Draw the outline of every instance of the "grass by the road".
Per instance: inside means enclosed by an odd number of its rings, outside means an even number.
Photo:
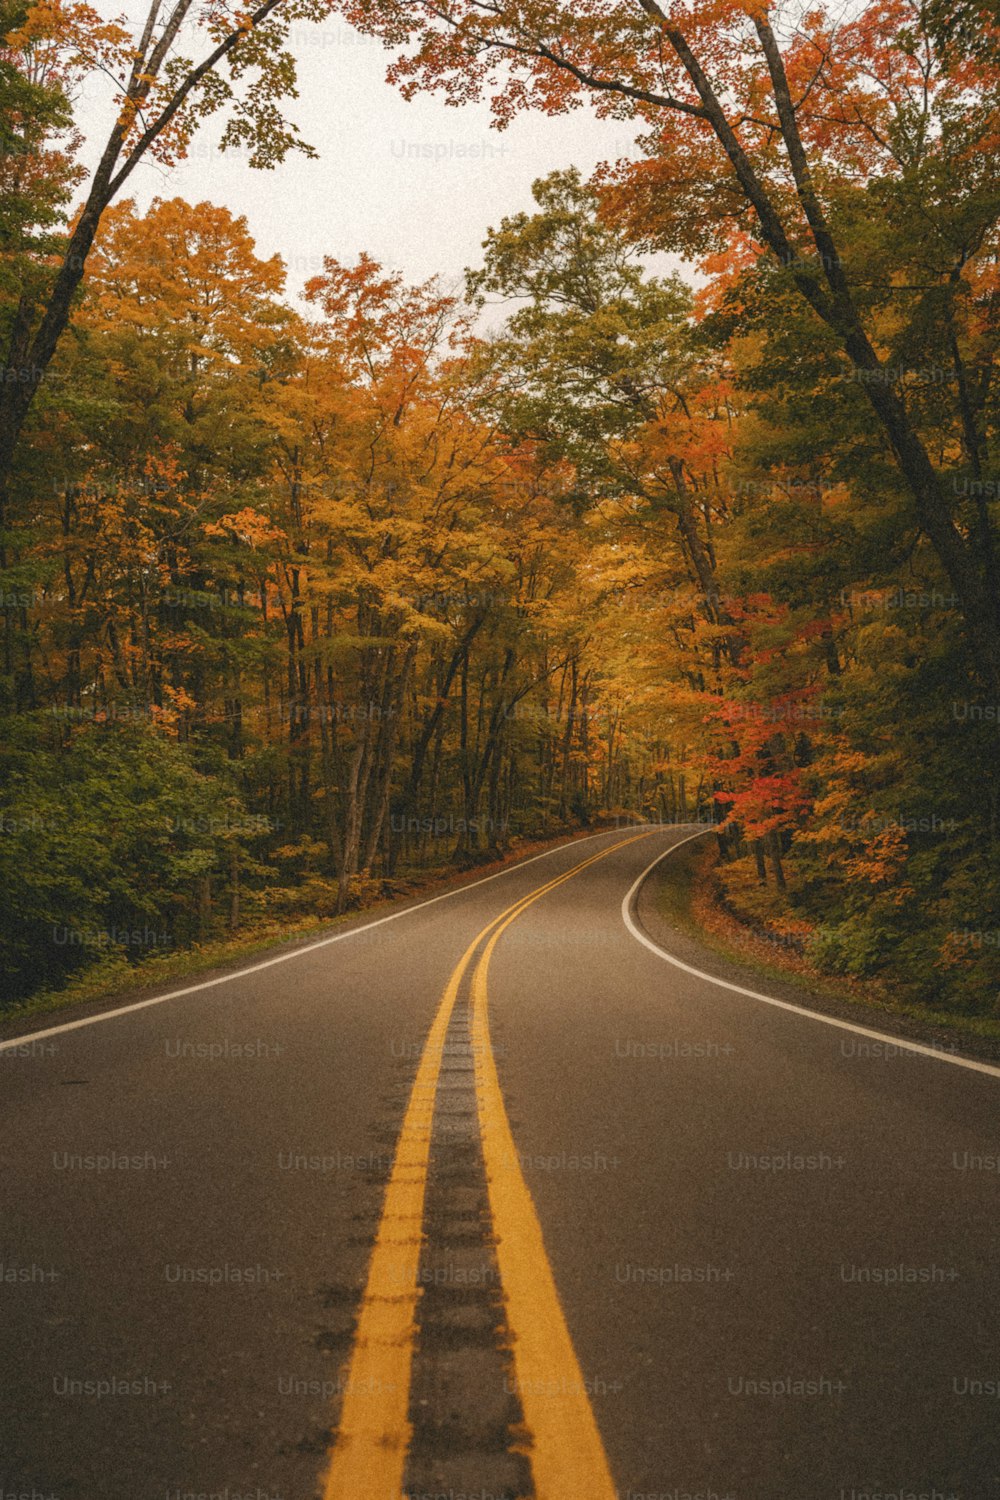
[[[0,1007],[0,1034],[8,1028],[15,1030],[28,1019],[73,1007],[107,1001],[140,998],[166,986],[253,961],[256,957],[330,934],[360,919],[375,920],[407,902],[468,884],[544,850],[599,830],[577,829],[545,839],[519,841],[504,859],[464,869],[451,867],[426,870],[397,880],[384,898],[336,917],[315,915],[259,921],[232,934],[132,963],[119,952],[106,954],[59,989],[40,989],[23,1002]]]
[[[915,1024],[923,1035],[975,1042],[991,1056],[1000,1056],[1000,1018],[969,1016],[912,1002],[883,982],[853,980],[824,974],[790,948],[782,948],[749,921],[743,923],[720,905],[714,873],[715,856],[713,846],[700,843],[679,848],[655,872],[657,910],[668,923],[755,978],[765,988],[767,979],[797,991],[804,1006],[825,1002],[835,1008],[854,1007],[860,1022],[875,1025],[892,1019]],[[259,922],[237,933],[133,964],[119,954],[107,955],[59,990],[42,990],[16,1006],[0,1007],[0,1032],[19,1029],[28,1020],[77,1006],[143,997],[167,986],[251,962],[254,958],[321,937],[359,920],[375,920],[407,902],[473,882],[543,850],[582,836],[586,829],[544,840],[521,843],[504,860],[466,870],[432,870],[402,881],[384,899],[339,917],[315,916]]]
[[[771,934],[765,934],[748,911],[746,922],[722,906],[714,871],[718,854],[713,844],[700,842],[681,847],[656,869],[656,908],[665,921],[727,961],[746,971],[748,986],[755,982],[764,990],[768,980],[798,994],[799,1002],[808,1008],[827,1005],[843,1015],[845,1007],[856,1009],[858,1023],[877,1027],[895,1019],[901,1032],[960,1042],[964,1039],[977,1051],[991,1057],[1000,1056],[1000,1017],[974,1016],[918,1003],[894,990],[890,983],[835,976],[820,971],[790,945],[783,945]]]

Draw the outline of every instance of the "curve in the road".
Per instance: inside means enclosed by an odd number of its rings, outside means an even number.
[[[732,983],[682,961],[653,941],[637,923],[634,910],[638,893],[653,870],[675,851],[703,834],[704,830],[679,841],[663,852],[644,869],[627,892],[622,903],[621,912],[624,923],[631,936],[662,960],[699,979],[762,1003],[908,1051],[1000,1079],[1000,1067],[863,1026],[838,1018]]]

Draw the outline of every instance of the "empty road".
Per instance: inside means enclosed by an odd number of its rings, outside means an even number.
[[[462,889],[158,998],[97,1016],[60,1015],[0,1044],[0,1386],[0,1496],[48,1500],[521,1500],[869,1500],[1000,1500],[1000,1070],[877,1037],[711,980],[712,960],[657,919],[645,870],[695,829],[621,829],[574,841]]]

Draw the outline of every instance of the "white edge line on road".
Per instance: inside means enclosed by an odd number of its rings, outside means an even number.
[[[703,836],[704,830],[679,841],[661,854],[646,867],[628,891],[623,901],[621,911],[625,926],[633,937],[660,958],[687,973],[709,983],[774,1007],[800,1015],[817,1022],[854,1033],[941,1061],[1000,1079],[1000,1067],[968,1058],[836,1018],[729,982],[682,962],[655,943],[639,928],[632,916],[632,909],[640,888],[653,869],[678,848],[695,838]]]
[[[442,901],[465,893],[477,887],[522,869],[531,864],[561,851],[622,830],[606,829],[597,833],[570,840],[489,875],[359,926],[295,948],[271,958],[170,992],[38,1031],[23,1034],[0,1041],[0,1051],[12,1049],[32,1042],[119,1017],[250,975],[368,931]]]

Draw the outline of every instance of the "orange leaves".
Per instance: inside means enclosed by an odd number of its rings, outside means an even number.
[[[904,822],[897,815],[880,811],[873,804],[882,800],[884,786],[894,773],[885,757],[878,757],[834,739],[816,763],[816,773],[822,778],[823,790],[815,799],[813,826],[797,834],[796,842],[820,850],[831,872],[874,887],[895,906],[902,905],[913,893],[912,887],[900,877],[909,856],[909,836]]]
[[[387,312],[402,291],[402,277],[396,273],[383,274],[381,267],[366,253],[362,251],[354,268],[344,267],[333,257],[324,257],[324,272],[306,283],[305,295],[308,300],[318,304],[328,319],[343,326],[346,332],[358,332],[368,324],[375,330],[380,342],[387,341],[390,325]]]
[[[852,881],[860,881],[879,889],[896,906],[902,905],[913,893],[913,887],[899,878],[906,865],[909,852],[908,832],[902,824],[869,808],[858,811],[858,798],[836,787],[816,801],[815,812],[819,824],[797,834],[796,843],[818,847],[824,851],[828,868]]]
[[[22,25],[6,34],[5,49],[14,54],[23,53],[30,58],[30,69],[35,81],[71,83],[74,74],[100,67],[123,72],[131,60],[131,36],[119,21],[107,20],[83,0],[40,0],[28,7]]]
[[[747,223],[746,202],[721,161],[717,143],[706,126],[685,116],[659,115],[647,143],[648,158],[608,164],[599,172],[604,210],[609,220],[638,243],[677,252],[692,259],[725,252],[735,226]]]
[[[163,704],[151,704],[149,709],[152,720],[168,737],[176,738],[184,720],[197,710],[198,702],[182,687],[176,688],[164,681],[162,689]]]
[[[764,252],[761,246],[740,222],[740,216],[735,214],[725,234],[720,236],[721,247],[702,255],[698,265],[699,274],[707,279],[695,292],[695,314],[699,322],[715,312],[738,316],[746,310],[741,284],[746,274],[754,269]]]
[[[457,348],[467,333],[467,323],[458,315],[457,298],[442,292],[433,280],[417,287],[406,287],[400,275],[386,272],[363,252],[356,267],[345,267],[332,257],[324,257],[324,272],[306,283],[305,299],[321,308],[326,320],[320,336],[328,349],[343,360],[351,376],[363,378],[384,377],[392,366],[395,386],[402,396],[427,367],[430,360],[448,349]]]
[[[144,413],[148,450],[162,453],[165,444],[181,452],[194,438],[203,455],[234,447],[253,466],[252,454],[281,420],[280,376],[291,355],[290,338],[298,320],[279,300],[285,279],[280,257],[260,258],[244,220],[211,203],[192,205],[176,198],[155,201],[144,216],[127,200],[108,212],[92,256],[86,296],[77,317],[90,336],[90,347],[108,370],[116,400],[130,407],[133,430],[138,413]],[[194,475],[176,475],[170,481],[191,505],[202,503]]]
[[[251,508],[244,508],[238,512],[220,517],[220,521],[206,523],[203,530],[207,536],[227,537],[237,541],[242,545],[257,550],[262,550],[274,543],[282,543],[288,541],[287,532],[272,524],[268,517]]]
[[[277,338],[280,330],[291,322],[290,314],[271,302],[284,290],[285,273],[280,257],[258,258],[244,218],[233,216],[228,209],[204,202],[194,205],[177,198],[155,200],[142,219],[129,199],[107,212],[92,262],[89,306],[111,323],[125,318],[139,327],[174,328],[190,347],[227,358],[244,358]]]
[[[908,842],[905,830],[897,823],[867,835],[863,825],[859,830],[861,849],[846,859],[844,869],[849,879],[865,881],[874,886],[887,888],[892,904],[901,906],[912,893],[914,888],[896,878],[905,865],[908,852]]]

